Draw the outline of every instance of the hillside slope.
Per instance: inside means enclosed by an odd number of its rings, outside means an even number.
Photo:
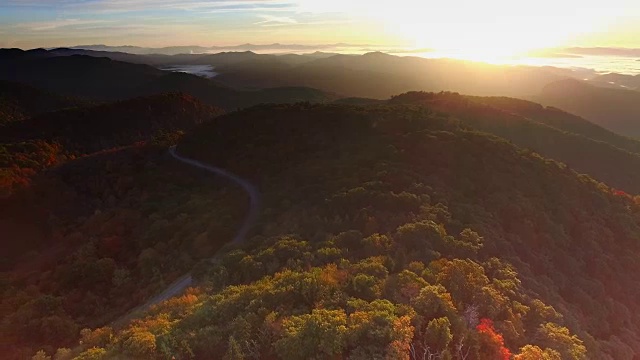
[[[56,110],[84,105],[84,103],[76,99],[64,97],[49,93],[40,90],[23,84],[5,81],[0,81],[0,126],[10,122],[22,120],[29,117],[43,113]]]
[[[562,162],[579,172],[587,174],[609,185],[633,194],[640,194],[640,155],[617,147],[614,144],[633,148],[634,144],[622,137],[612,137],[605,131],[595,131],[595,137],[611,140],[613,144],[585,136],[594,136],[592,132],[584,130],[589,127],[587,122],[579,121],[579,127],[564,120],[559,123],[548,118],[539,116],[531,118],[522,116],[509,110],[509,106],[503,105],[507,110],[491,105],[493,101],[481,98],[469,97],[454,93],[421,93],[417,92],[399,95],[390,100],[390,104],[403,104],[423,106],[427,109],[449,115],[459,120],[465,125],[473,129],[490,133],[508,140],[520,147],[532,150],[548,158]],[[576,132],[569,132],[561,129],[571,130]],[[547,123],[555,125],[559,128],[548,125]]]
[[[33,183],[48,183],[51,177],[49,169],[68,163],[82,163],[81,159],[89,154],[114,151],[134,145],[157,144],[174,141],[184,132],[219,115],[222,111],[200,103],[192,97],[180,94],[171,94],[144,98],[139,98],[105,105],[57,111],[9,124],[3,128],[0,137],[0,222],[0,232],[4,234],[0,246],[3,255],[0,259],[0,268],[10,267],[18,262],[25,253],[41,250],[43,246],[54,245],[51,232],[56,231],[49,221],[60,215],[51,208],[63,208],[65,213],[72,209],[84,209],[87,202],[95,202],[78,198],[64,199],[64,189],[53,190],[63,197],[51,202],[62,203],[54,206],[50,203],[43,205],[36,200],[45,194],[33,189]],[[86,177],[77,179],[82,184],[88,181]],[[63,222],[75,221],[73,215]],[[70,214],[81,216],[74,210]]]
[[[0,346],[3,359],[29,359],[39,348],[53,353],[57,347],[75,348],[82,329],[104,326],[161,291],[165,286],[189,271],[199,260],[208,258],[222,245],[231,240],[245,215],[244,193],[224,182],[180,166],[166,154],[167,144],[149,143],[115,149],[71,160],[41,173],[28,188],[7,199],[0,199],[0,248],[0,268],[3,281],[0,311]],[[92,342],[86,336],[83,341],[87,344]]]
[[[76,96],[99,100],[114,100],[135,96],[135,90],[152,80],[165,75],[162,71],[146,65],[132,64],[111,60],[107,58],[97,58],[86,56],[45,57],[24,55],[15,61],[11,61],[4,65],[7,70],[0,75],[3,79],[23,83],[63,95]]]
[[[566,80],[549,84],[543,90],[540,95],[535,97],[535,101],[560,108],[571,113],[581,116],[599,125],[624,136],[635,137],[640,137],[640,92],[631,90],[602,88],[575,80]]]
[[[388,103],[365,106],[335,105],[263,105],[213,118],[218,112],[185,95],[169,95],[51,113],[11,125],[12,146],[47,146],[65,156],[68,151],[95,151],[143,140],[147,142],[71,160],[57,168],[45,163],[31,185],[1,201],[0,226],[11,225],[3,252],[5,267],[0,337],[10,340],[0,349],[10,359],[27,358],[37,351],[108,358],[231,358],[304,359],[313,357],[406,359],[411,352],[483,360],[521,358],[633,360],[640,351],[639,264],[640,200],[572,170],[581,165],[601,177],[609,163],[619,167],[611,182],[633,179],[636,154],[587,137],[585,133],[604,134],[578,120],[573,123],[563,116],[546,120],[547,111],[521,116],[520,103],[450,94],[409,93],[394,98]],[[214,264],[206,259],[232,237],[246,210],[246,197],[240,190],[170,159],[165,148],[179,137],[166,131],[191,129],[177,147],[180,154],[233,171],[258,186],[264,204],[250,243],[225,249],[220,261]],[[109,322],[190,270],[199,283],[196,289],[160,305],[123,328],[111,329]],[[556,158],[565,157],[571,168],[513,144]],[[601,153],[602,157],[584,161],[586,150]],[[544,122],[574,130],[582,134],[564,132]],[[27,147],[22,153],[48,157]],[[10,159],[31,162],[22,155]],[[512,144],[487,132],[512,140]]]
[[[580,135],[598,141],[602,141],[624,150],[634,153],[640,153],[640,141],[635,139],[617,134],[603,127],[578,116],[553,107],[545,107],[539,104],[523,100],[511,98],[489,97],[475,97],[472,99],[527,118],[550,126],[566,132]]]
[[[221,110],[202,104],[192,96],[181,94],[170,94],[139,98],[107,104],[52,112],[7,125],[0,136],[0,142],[21,142],[33,140],[43,140],[63,145],[66,150],[85,154],[147,140],[160,131],[188,130],[221,114]]]
[[[41,171],[79,156],[141,142],[157,141],[178,136],[176,132],[187,130],[222,113],[219,109],[201,103],[191,96],[180,94],[169,94],[128,100],[110,104],[80,107],[47,113],[5,125],[0,133],[0,199],[8,196],[15,191],[28,186],[32,178]]]
[[[372,107],[300,106],[263,106],[217,118],[186,137],[177,149],[182,154],[226,168],[252,180],[263,192],[265,207],[251,244],[229,251],[219,264],[201,263],[195,271],[202,287],[180,298],[165,303],[119,332],[106,328],[87,333],[85,349],[111,357],[165,357],[257,356],[263,358],[303,359],[308,357],[407,358],[412,350],[447,356],[469,354],[470,358],[481,360],[509,359],[512,353],[527,358],[598,359],[633,359],[640,349],[638,265],[640,222],[640,207],[630,198],[570,169],[491,136],[466,130],[455,121],[412,106]]]

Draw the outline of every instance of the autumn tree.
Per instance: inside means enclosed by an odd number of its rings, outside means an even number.
[[[505,347],[503,337],[494,328],[493,320],[482,318],[480,324],[475,328],[479,335],[480,345],[478,355],[480,360],[493,360],[498,359],[505,360],[509,360],[511,356],[511,353],[509,349]]]
[[[344,311],[336,310],[324,310],[318,309],[309,314],[289,317],[282,322],[283,332],[283,337],[277,341],[274,345],[278,354],[284,359],[322,359],[334,356],[343,352],[346,341],[345,336],[347,332],[347,317]]]

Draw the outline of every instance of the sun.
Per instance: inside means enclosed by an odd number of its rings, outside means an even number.
[[[502,62],[529,51],[565,45],[577,36],[586,32],[594,31],[606,25],[599,17],[599,10],[585,7],[578,7],[553,0],[539,0],[550,4],[543,6],[538,2],[524,2],[508,0],[491,0],[477,1],[457,0],[435,3],[430,1],[404,0],[395,0],[393,6],[376,7],[370,5],[367,14],[381,22],[385,32],[394,36],[400,41],[418,48],[429,48],[451,57],[488,62]],[[555,11],[547,11],[551,7]]]
[[[428,48],[445,57],[493,63],[500,63],[505,62],[509,59],[522,55],[533,50],[557,46],[562,38],[558,34],[546,33],[536,28],[502,22],[466,21],[457,20],[438,26],[433,24],[398,22],[390,26],[400,37],[417,48]]]
[[[544,47],[551,46],[552,42],[546,42],[541,39],[524,39],[521,33],[516,35],[488,28],[470,30],[460,27],[449,31],[437,39],[422,35],[418,28],[405,35],[409,38],[413,38],[414,43],[417,48],[431,48],[437,56],[492,63],[502,63],[510,59],[524,54],[532,50]]]

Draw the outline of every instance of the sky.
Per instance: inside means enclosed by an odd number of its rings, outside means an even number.
[[[368,0],[138,0],[0,0],[0,47],[30,48],[98,44],[155,47],[182,45],[220,46],[247,43],[261,44],[284,43],[312,45],[337,43],[366,44],[399,48],[427,48],[445,51],[505,55],[541,48],[572,46],[640,48],[640,0],[544,0],[530,1],[508,0],[396,0],[390,1]]]

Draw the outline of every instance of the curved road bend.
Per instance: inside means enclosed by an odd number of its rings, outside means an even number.
[[[176,152],[176,146],[173,146],[168,149],[172,157],[179,161],[189,165],[228,179],[241,186],[250,198],[250,208],[248,213],[242,226],[238,231],[231,244],[240,244],[244,242],[248,233],[258,218],[259,212],[260,197],[258,189],[248,181],[226,170],[211,166],[199,161],[183,157]],[[122,324],[133,317],[136,313],[146,310],[154,305],[167,300],[180,294],[193,283],[192,274],[186,274],[169,285],[164,291],[152,298],[144,304],[134,309],[126,316],[115,321],[112,325]],[[218,255],[216,254],[212,260]]]

